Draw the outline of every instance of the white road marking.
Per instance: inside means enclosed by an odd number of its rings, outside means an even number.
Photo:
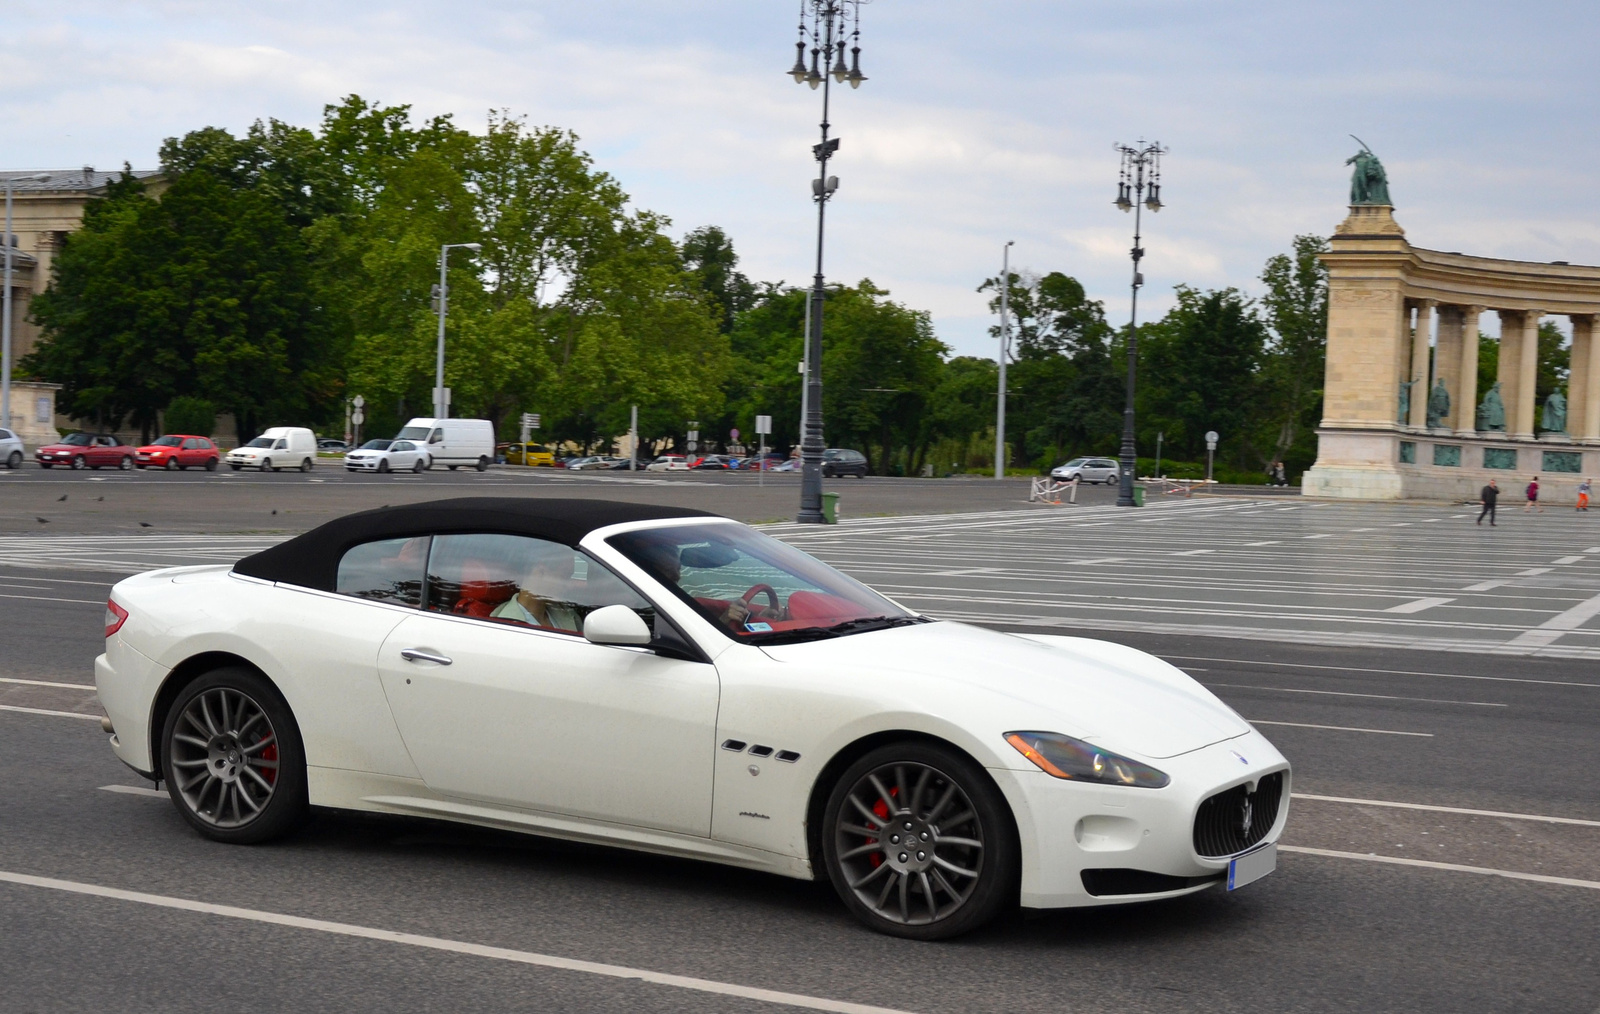
[[[1366,527],[1352,530],[1350,531],[1355,532],[1369,532],[1379,530],[1376,528]]]
[[[1322,539],[1335,537],[1331,534],[1316,534],[1302,537],[1306,539]]]
[[[1216,552],[1212,549],[1196,549],[1194,550],[1182,551],[1169,554],[1173,556],[1183,557],[1209,554]]]
[[[1397,735],[1426,738],[1434,738],[1434,734],[1428,733],[1363,728],[1262,720],[1247,720],[1253,725],[1264,724],[1268,725],[1337,731],[1347,731],[1361,733]]]
[[[1506,643],[1510,646],[1546,646],[1552,644],[1567,632],[1575,630],[1600,613],[1600,595],[1597,595],[1549,619],[1532,629],[1526,631]]]
[[[1582,561],[1586,558],[1582,555],[1563,556],[1551,562],[1555,565],[1566,565]]]
[[[77,689],[91,691],[97,690],[93,684],[81,684],[43,681],[18,678],[10,678],[0,677],[0,683],[8,683],[58,688]]]
[[[100,600],[81,600],[48,596],[0,594],[0,598],[9,599],[24,599],[36,601],[43,601],[104,606],[104,602]]]
[[[1209,687],[1238,688],[1291,693],[1340,696],[1431,703],[1445,703],[1469,706],[1508,707],[1505,703],[1459,701],[1444,699],[1427,699],[1388,695],[1291,688],[1281,688],[1223,683],[1211,683],[1207,682],[1202,684]],[[1185,671],[1209,671],[1200,669]]]
[[[98,787],[100,790],[114,793],[159,798],[165,799],[169,798],[168,793],[147,787],[113,784]]]
[[[1161,655],[1165,659],[1191,660],[1337,671],[1397,675],[1429,676],[1447,678],[1590,688],[1600,688],[1600,683],[1586,683],[1522,678],[1442,673],[1438,672],[1380,669],[1300,663],[1193,656],[1175,656]]]
[[[4,711],[45,716],[74,718],[79,719],[84,719],[96,722],[101,721],[101,716],[95,715],[44,709],[39,709],[7,705],[0,705],[0,711]]]
[[[1600,553],[1600,547],[1592,547],[1584,550],[1583,552],[1586,554],[1593,554]]]
[[[1432,597],[1430,598],[1422,598],[1385,609],[1384,612],[1406,614],[1416,613],[1455,601],[1453,598],[1446,598]]]
[[[642,982],[756,1001],[840,1014],[906,1014],[893,1009],[629,967],[471,943],[430,936],[217,904],[0,870],[0,882],[135,903],[164,908],[422,948],[527,965]]]
[[[1127,558],[1110,557],[1077,561],[1073,565],[1080,566],[1120,563],[1129,562]]]
[[[1292,797],[1316,801],[1417,810],[1499,818],[1593,827],[1600,828],[1600,821],[1511,812],[1452,807],[1446,806],[1318,795],[1302,793],[1292,793]]]
[[[1535,576],[1544,574],[1550,572],[1552,568],[1545,567],[1539,568],[1531,568],[1523,571],[1517,572],[1516,576],[1520,577],[1525,576]]]
[[[1280,851],[1354,860],[1496,876],[1513,879],[1600,890],[1600,882],[1462,865],[1421,860],[1284,845],[1279,844]]]
[[[1250,543],[1244,545],[1251,547],[1256,547],[1281,544],[1281,540],[1271,540],[1267,541],[1263,541]]]
[[[1488,580],[1469,586],[1463,588],[1462,591],[1473,592],[1479,592],[1491,590],[1497,587],[1503,586],[1512,583],[1507,580]]]

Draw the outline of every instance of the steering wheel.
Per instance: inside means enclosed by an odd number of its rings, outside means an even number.
[[[741,601],[748,607],[752,606],[753,598],[764,594],[768,601],[768,606],[759,612],[768,613],[775,618],[781,617],[781,608],[779,596],[769,584],[759,583],[750,587],[741,597]],[[752,616],[757,616],[757,610],[752,607],[750,611]]]

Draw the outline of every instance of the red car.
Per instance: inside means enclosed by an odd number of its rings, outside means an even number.
[[[142,469],[148,467],[163,467],[169,470],[202,467],[209,471],[215,471],[219,464],[219,450],[209,438],[182,434],[169,434],[159,438],[151,444],[137,448],[135,465]]]
[[[58,443],[37,448],[36,459],[43,468],[50,468],[57,464],[75,469],[111,466],[127,470],[134,466],[136,449],[123,443],[114,435],[89,433],[72,433]]]

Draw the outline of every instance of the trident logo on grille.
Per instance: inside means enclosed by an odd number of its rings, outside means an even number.
[[[1241,806],[1240,825],[1242,835],[1248,838],[1253,824],[1253,794],[1247,794],[1244,798]]]

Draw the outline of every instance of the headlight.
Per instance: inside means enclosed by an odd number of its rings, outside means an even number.
[[[1045,772],[1057,778],[1139,787],[1160,788],[1170,784],[1169,776],[1154,768],[1065,735],[1046,732],[1010,732],[1004,737],[1016,749]]]

